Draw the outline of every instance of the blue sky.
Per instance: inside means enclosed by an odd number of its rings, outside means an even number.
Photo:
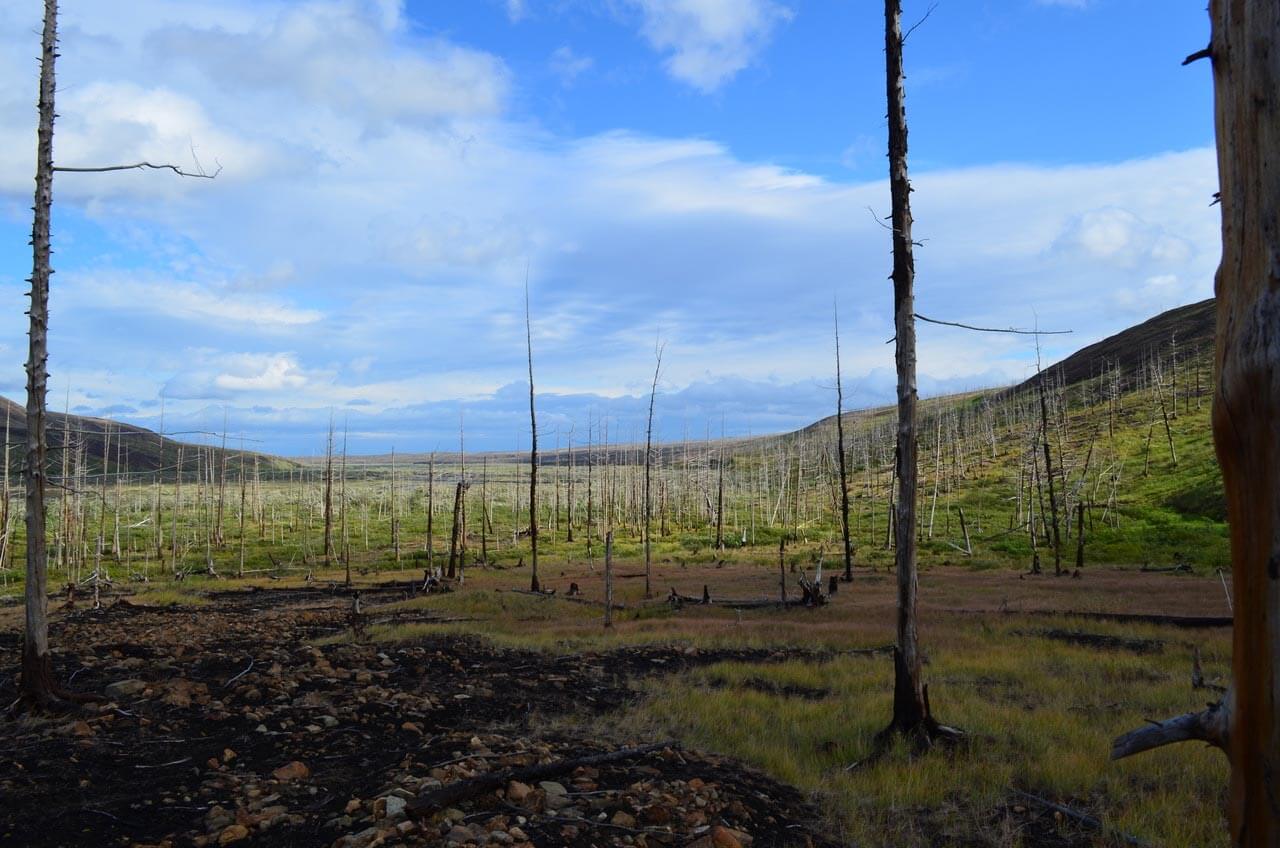
[[[56,160],[68,166],[146,160],[224,168],[214,182],[154,173],[57,176],[50,391],[56,405],[154,427],[177,430],[229,428],[274,453],[316,453],[331,415],[349,423],[354,451],[450,449],[465,415],[469,447],[506,449],[527,443],[522,286],[529,273],[543,443],[606,417],[614,435],[639,433],[657,338],[666,342],[657,425],[667,439],[724,425],[729,433],[792,430],[832,411],[831,304],[839,300],[847,393],[853,406],[889,402],[893,392],[888,236],[872,214],[886,214],[883,40],[880,4],[805,0],[307,0],[137,0],[126,5],[63,0]],[[1178,63],[1208,40],[1203,2],[1115,0],[942,1],[906,45],[916,226],[919,312],[969,323],[1073,328],[1074,335],[1046,338],[1046,357],[1059,356],[1161,310],[1208,296],[1219,252],[1209,68]],[[0,7],[0,393],[21,399],[40,2]],[[921,391],[938,392],[1006,383],[1026,376],[1036,357],[1027,339],[921,328]],[[916,21],[929,6],[908,1],[904,18]]]

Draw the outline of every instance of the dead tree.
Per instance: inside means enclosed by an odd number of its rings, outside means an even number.
[[[646,429],[646,440],[644,462],[644,545],[645,571],[645,598],[652,597],[651,584],[651,481],[653,417],[656,395],[656,388],[659,381],[664,345],[659,342],[655,349],[655,368],[652,382]]]
[[[529,532],[531,551],[531,591],[540,592],[538,572],[538,550],[537,546],[538,532],[537,499],[536,500],[538,470],[537,463],[537,433],[531,335],[531,325],[528,281],[526,273],[525,296],[527,357],[529,379],[529,402],[531,429],[529,506],[530,527]]]
[[[903,60],[904,37],[901,26],[901,0],[885,0],[886,87],[888,110],[888,151],[892,208],[893,282],[896,337],[895,348],[898,417],[895,467],[898,486],[895,528],[895,561],[898,578],[898,604],[893,717],[881,737],[882,741],[895,734],[908,736],[925,748],[936,739],[952,738],[959,732],[941,725],[933,718],[923,678],[917,631],[917,594],[918,590],[916,524],[917,452],[917,407],[913,245],[907,155],[907,130]]]
[[[843,399],[838,320],[838,307],[833,305],[836,370],[837,410],[836,421],[840,503],[844,569],[844,579],[847,583],[853,579],[853,554],[849,522],[849,490],[846,462],[846,453],[843,422]]]
[[[47,349],[48,303],[51,262],[50,227],[52,206],[53,154],[57,1],[45,0],[38,110],[39,114],[36,181],[32,238],[33,256],[29,316],[29,348],[27,364],[27,440],[25,466],[23,470],[26,499],[26,550],[25,627],[20,688],[21,697],[37,709],[62,700],[63,689],[54,681],[48,639],[47,596],[47,559],[45,518]]]
[[[1203,740],[1224,750],[1230,762],[1229,818],[1233,845],[1245,848],[1280,845],[1280,809],[1275,800],[1274,777],[1280,770],[1280,615],[1280,491],[1275,482],[1276,457],[1280,455],[1280,336],[1280,292],[1277,288],[1277,258],[1280,254],[1280,171],[1273,166],[1280,153],[1280,6],[1271,0],[1211,0],[1212,37],[1209,47],[1187,59],[1211,58],[1213,69],[1223,248],[1215,285],[1217,320],[1212,423],[1218,460],[1222,468],[1231,538],[1234,622],[1233,679],[1225,698],[1208,709],[1133,731],[1115,740],[1112,756],[1118,758],[1181,740]]]
[[[324,475],[324,534],[323,539],[325,568],[331,567],[333,554],[332,533],[332,504],[334,437],[333,416],[331,412],[326,445],[326,461]]]
[[[612,628],[613,592],[613,572],[612,555],[613,533],[611,530],[606,533],[605,540],[604,563],[604,628]]]
[[[342,557],[344,565],[344,582],[347,587],[351,586],[350,551],[348,528],[348,520],[346,484],[347,478],[346,472],[347,456],[348,433],[349,425],[344,418],[344,434],[340,470],[340,497],[342,552]]]
[[[431,452],[428,465],[428,476],[426,506],[426,534],[425,543],[426,559],[428,566],[432,566],[434,562],[433,520],[434,514],[434,471],[435,451]]]
[[[53,143],[55,116],[55,66],[57,55],[57,0],[45,0],[41,48],[38,109],[37,153],[32,230],[33,269],[30,281],[29,344],[27,364],[27,439],[24,470],[26,545],[25,622],[19,703],[35,708],[51,707],[74,697],[54,681],[48,642],[47,589],[47,549],[45,504],[47,465],[47,399],[48,303],[51,268],[51,228],[53,175],[56,171],[97,172],[141,169],[169,169],[182,176],[215,177],[204,173],[189,173],[171,165],[155,165],[146,162],[98,167],[69,167],[53,165]]]
[[[1062,575],[1061,558],[1061,546],[1059,520],[1049,439],[1049,431],[1046,389],[1047,376],[1039,368],[1039,345],[1037,341],[1037,367],[1039,402],[1041,414],[1041,440],[1045,464],[1045,471],[1048,488],[1054,555],[1055,576]]]
[[[450,542],[450,549],[447,570],[448,578],[453,579],[457,577],[461,546],[460,537],[463,525],[462,508],[466,485],[464,481],[459,481],[456,486],[453,510],[453,519]]]

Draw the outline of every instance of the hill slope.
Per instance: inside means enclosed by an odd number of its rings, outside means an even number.
[[[196,475],[196,457],[199,451],[212,452],[213,461],[220,466],[224,460],[230,465],[238,463],[241,451],[183,443],[138,426],[101,418],[72,415],[51,411],[46,414],[50,471],[58,475],[61,470],[65,445],[80,454],[90,473],[124,471],[132,473],[159,473],[167,479],[173,477],[182,450],[184,475]],[[8,420],[10,450],[9,467],[11,473],[18,473],[22,465],[27,435],[27,417],[25,407],[9,399],[0,397],[0,429]],[[244,455],[249,462],[255,457],[265,470],[288,468],[295,464],[281,458],[245,451]],[[69,469],[76,463],[74,452],[67,460]]]

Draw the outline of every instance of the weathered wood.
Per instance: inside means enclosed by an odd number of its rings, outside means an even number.
[[[1125,733],[1113,741],[1111,759],[1115,760],[1125,758],[1158,747],[1178,742],[1193,740],[1204,741],[1223,750],[1227,749],[1230,734],[1228,726],[1230,709],[1221,703],[1210,704],[1206,710],[1186,714]]]
[[[925,698],[916,620],[918,583],[916,527],[917,433],[916,339],[914,313],[914,270],[906,111],[900,0],[885,0],[885,38],[889,176],[892,204],[891,222],[893,263],[892,275],[895,322],[895,358],[897,374],[897,430],[894,468],[898,482],[894,532],[898,592],[893,715],[889,732],[913,733],[932,724]]]
[[[1222,216],[1223,254],[1216,281],[1217,327],[1212,421],[1217,455],[1222,468],[1231,538],[1234,604],[1233,675],[1228,755],[1231,763],[1229,816],[1236,845],[1280,845],[1280,811],[1273,782],[1280,770],[1280,491],[1276,479],[1280,450],[1280,171],[1276,166],[1280,156],[1280,5],[1272,0],[1213,0],[1210,5],[1217,145]]]
[[[1280,5],[1272,0],[1212,0],[1209,7],[1212,29],[1210,47],[1202,54],[1212,59],[1215,97],[1215,122],[1222,217],[1222,257],[1215,281],[1217,315],[1212,423],[1218,461],[1222,469],[1233,561],[1233,680],[1222,704],[1119,737],[1112,753],[1125,756],[1179,740],[1202,739],[1225,749],[1231,768],[1228,814],[1233,845],[1243,848],[1280,845],[1280,805],[1275,797],[1274,776],[1280,772],[1280,492],[1275,481],[1280,448],[1280,266],[1280,171],[1274,164],[1280,156]]]
[[[50,236],[52,207],[55,64],[57,53],[57,1],[45,0],[39,89],[37,151],[32,239],[33,265],[30,294],[26,398],[27,433],[24,469],[26,546],[25,623],[20,690],[22,699],[38,707],[57,700],[61,690],[54,681],[48,639],[47,586],[47,549],[45,515],[46,456],[47,446],[46,421],[48,305],[51,266]]]

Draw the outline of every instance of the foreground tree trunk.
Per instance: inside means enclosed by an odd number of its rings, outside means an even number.
[[[1274,165],[1280,158],[1280,5],[1272,0],[1213,0],[1210,5],[1212,37],[1209,49],[1187,59],[1212,58],[1222,223],[1223,257],[1216,277],[1217,311],[1213,423],[1216,452],[1222,469],[1231,537],[1234,619],[1232,684],[1224,700],[1205,711],[1136,730],[1115,740],[1113,759],[1173,742],[1197,738],[1225,750],[1231,766],[1229,809],[1232,845],[1251,848],[1280,845],[1280,795],[1274,781],[1280,770],[1280,678],[1280,492],[1274,479],[1280,456],[1280,170]]]
[[[893,716],[881,739],[897,734],[909,735],[918,745],[928,746],[935,738],[953,736],[958,732],[941,726],[932,718],[922,671],[917,632],[917,545],[916,541],[917,423],[916,350],[914,303],[914,271],[910,193],[907,163],[907,135],[900,0],[885,0],[886,79],[888,110],[888,145],[892,209],[893,279],[895,315],[898,419],[895,464],[898,487],[894,532],[898,591],[897,637],[894,668],[895,678]]]
[[[27,443],[24,469],[26,544],[25,630],[20,689],[21,698],[32,706],[45,706],[60,699],[61,689],[54,683],[48,640],[47,593],[47,558],[45,516],[47,343],[49,281],[52,273],[50,235],[53,171],[52,149],[55,112],[55,80],[57,0],[46,0],[43,30],[38,110],[39,114],[37,162],[32,240],[33,254],[29,317],[29,351],[27,363]]]

